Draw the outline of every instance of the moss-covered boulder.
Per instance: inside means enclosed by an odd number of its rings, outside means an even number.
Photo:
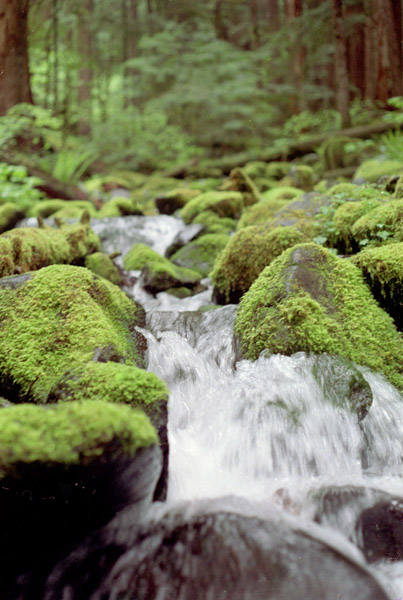
[[[262,200],[266,201],[270,201],[285,200],[289,202],[297,198],[303,194],[303,192],[301,189],[291,186],[277,186],[267,191],[262,194]]]
[[[341,253],[346,254],[358,251],[359,247],[355,241],[352,234],[352,227],[356,221],[378,206],[380,206],[380,202],[376,200],[363,200],[361,201],[345,202],[336,209],[333,218],[333,224],[334,226],[331,237],[327,231],[327,233],[333,246],[337,248]]]
[[[196,239],[185,246],[172,255],[171,260],[179,266],[189,268],[198,272],[204,277],[208,276],[214,265],[217,256],[226,246],[230,239],[229,235],[217,234],[207,234]]]
[[[122,282],[122,278],[116,266],[112,260],[109,255],[101,252],[96,252],[92,254],[87,256],[86,256],[84,264],[85,267],[94,273],[103,277],[116,285],[120,285]]]
[[[236,168],[231,171],[228,179],[223,184],[220,189],[225,190],[229,190],[241,192],[243,196],[245,206],[249,206],[254,204],[260,200],[259,192],[254,182],[244,169],[240,168]]]
[[[238,230],[249,226],[269,223],[280,209],[290,203],[290,198],[280,197],[273,199],[263,200],[245,209],[237,225]]]
[[[95,216],[98,218],[104,218],[117,217],[129,215],[142,215],[143,213],[140,209],[135,201],[130,198],[126,197],[122,197],[116,196],[105,203],[100,209]]]
[[[79,219],[84,212],[87,211],[91,217],[95,217],[97,213],[97,210],[92,202],[83,200],[66,200],[53,199],[49,200],[43,200],[35,204],[29,211],[27,217],[37,217],[47,218],[51,216],[61,219]]]
[[[316,176],[311,166],[305,165],[293,165],[290,170],[286,178],[281,182],[287,183],[296,188],[306,191],[312,191],[315,182]]]
[[[127,406],[98,401],[67,403],[46,407],[25,404],[0,410],[0,481],[0,546],[2,554],[3,573],[0,584],[1,598],[16,598],[17,578],[29,571],[33,573],[31,584],[71,550],[74,545],[86,536],[107,523],[128,505],[146,506],[150,503],[159,474],[161,461],[156,431],[145,414]],[[31,598],[39,598],[33,588]]]
[[[87,223],[80,223],[71,225],[65,225],[56,230],[50,227],[34,228],[19,228],[3,233],[0,237],[0,277],[36,270],[52,264],[63,263],[83,263],[86,255],[99,250],[100,241]]]
[[[292,226],[297,228],[305,235],[306,239],[312,239],[317,233],[317,218],[326,208],[332,204],[332,199],[328,196],[314,192],[304,194],[293,201],[285,205],[277,210],[274,217],[270,222],[272,228],[280,226]]]
[[[183,267],[178,266],[165,257],[163,257],[147,245],[139,243],[134,245],[125,256],[123,263],[126,270],[141,270],[141,281],[145,290],[153,294],[163,291],[170,288],[181,287],[195,288],[200,281],[202,277],[199,272]]]
[[[210,210],[206,210],[198,214],[193,220],[193,224],[202,225],[205,229],[206,233],[217,234],[229,234],[235,230],[237,222],[232,218],[225,217],[221,217],[214,212]]]
[[[376,183],[381,177],[386,176],[399,175],[403,174],[403,162],[398,160],[380,160],[372,159],[363,162],[356,171],[354,175],[354,180],[364,180],[371,183]]]
[[[352,236],[356,243],[361,247],[368,244],[375,245],[380,245],[383,243],[393,241],[403,241],[403,199],[395,199],[387,202],[375,208],[363,216],[354,223],[351,230]]]
[[[90,361],[96,352],[104,348],[113,348],[115,358],[143,366],[142,354],[144,349],[135,328],[144,324],[144,310],[124,294],[117,286],[81,267],[65,265],[54,265],[26,275],[2,279],[0,290],[0,326],[2,334],[0,338],[0,395],[15,401],[26,401],[45,402],[50,389],[67,370]]]
[[[2,233],[13,228],[24,216],[24,214],[17,205],[11,202],[6,202],[0,206],[0,233]]]
[[[185,206],[185,204],[200,194],[200,190],[185,188],[178,188],[162,194],[155,199],[155,204],[157,209],[160,214],[164,214],[171,215]]]
[[[188,224],[194,221],[195,217],[199,214],[205,211],[211,211],[221,217],[236,219],[239,218],[244,207],[244,201],[241,193],[234,191],[214,191],[201,194],[188,202],[181,212],[181,216],[186,224]]]
[[[213,298],[218,304],[237,303],[266,266],[285,249],[305,240],[303,233],[293,227],[280,227],[272,229],[261,225],[243,228],[232,237],[227,245],[216,261],[211,276],[214,287]]]
[[[353,257],[352,262],[359,267],[362,271],[366,280],[371,288],[373,294],[380,304],[393,318],[398,329],[403,330],[403,242],[391,244],[375,248],[368,248]]]
[[[267,267],[263,271],[242,299],[235,322],[235,332],[239,341],[241,353],[247,358],[254,360],[266,349],[271,353],[291,354],[300,351],[338,355],[348,358],[360,365],[365,365],[376,371],[382,372],[397,388],[403,389],[402,339],[391,318],[380,308],[363,279],[362,273],[356,266],[318,245],[311,243],[296,246],[285,251]]]

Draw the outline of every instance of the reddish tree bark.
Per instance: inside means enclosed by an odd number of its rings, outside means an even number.
[[[344,20],[342,0],[332,0],[332,19],[334,35],[335,54],[335,58],[334,62],[335,66],[336,92],[336,109],[340,112],[342,120],[342,128],[350,126],[349,105],[349,83],[347,65],[346,43],[344,31]]]
[[[347,40],[347,59],[349,79],[358,92],[359,97],[363,99],[365,95],[365,38],[364,1],[360,0],[353,5],[347,7],[346,13],[349,17],[357,15],[363,17],[362,21],[355,24],[352,33],[350,30]]]
[[[398,95],[402,95],[403,90],[402,83],[402,56],[401,35],[401,24],[395,24],[395,15],[398,10],[396,4],[393,0],[375,0],[375,19],[377,35],[378,72],[377,91],[377,99],[384,103],[392,96]]]
[[[14,105],[22,102],[33,103],[30,85],[27,38],[27,21],[29,0],[0,0],[0,115],[4,114]]]

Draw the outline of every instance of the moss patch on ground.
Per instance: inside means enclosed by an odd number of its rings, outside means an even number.
[[[290,355],[299,351],[334,354],[346,357],[361,365],[365,365],[376,371],[383,373],[398,389],[403,390],[402,338],[392,320],[378,305],[364,281],[361,271],[353,264],[336,256],[328,250],[313,243],[296,246],[285,251],[267,267],[263,271],[242,299],[235,322],[235,333],[239,339],[242,353],[247,358],[254,360],[266,349],[271,353]]]
[[[21,463],[26,464],[39,462],[44,463],[69,465],[86,463],[98,457],[114,445],[116,454],[126,453],[133,455],[140,448],[149,446],[158,442],[156,431],[144,413],[126,406],[99,401],[88,401],[84,402],[64,403],[58,405],[42,407],[26,404],[0,409],[0,427],[2,434],[0,440],[0,477],[11,474]]]
[[[213,266],[218,255],[226,246],[230,239],[229,235],[215,234],[208,234],[198,238],[184,246],[171,256],[171,260],[179,266],[186,267],[199,272],[204,277],[208,276]]]
[[[293,227],[280,227],[272,229],[261,225],[243,228],[234,235],[216,261],[211,276],[214,287],[214,297],[218,304],[237,303],[261,272],[272,260],[286,249],[305,240],[303,233]]]
[[[234,191],[212,191],[201,194],[187,203],[181,212],[181,216],[186,224],[192,223],[197,215],[205,211],[212,211],[220,217],[223,217],[235,219],[239,218],[244,207],[244,201],[241,193]]]
[[[111,347],[119,358],[142,366],[143,360],[135,333],[135,326],[143,324],[143,309],[133,302],[115,285],[83,268],[65,265],[54,265],[33,273],[15,289],[7,285],[0,286],[0,326],[2,334],[0,340],[0,385],[3,389],[2,395],[17,401],[45,402],[50,388],[67,370],[91,360],[96,350]]]
[[[36,270],[52,264],[63,263],[78,263],[84,261],[85,256],[99,249],[100,241],[88,224],[79,223],[71,225],[65,225],[58,229],[48,227],[38,228],[19,228],[6,232],[0,236],[0,277]]]

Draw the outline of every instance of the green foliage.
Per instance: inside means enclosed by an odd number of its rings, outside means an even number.
[[[11,202],[15,204],[19,209],[25,212],[36,202],[43,198],[43,194],[34,186],[41,185],[41,180],[36,177],[29,176],[26,167],[10,165],[0,162],[0,204]]]
[[[29,145],[37,145],[41,149],[47,150],[60,144],[60,133],[62,125],[61,119],[52,115],[52,113],[42,107],[24,103],[13,106],[6,115],[0,117],[0,148],[9,152],[25,143]]]
[[[320,109],[320,110],[313,112],[306,110],[291,116],[285,123],[283,129],[284,135],[291,138],[299,138],[310,137],[314,134],[330,132],[341,129],[341,118],[340,113],[333,109]]]
[[[389,131],[380,137],[381,150],[388,160],[395,160],[403,163],[403,132],[399,131]]]
[[[48,155],[41,160],[39,164],[46,171],[50,172],[57,179],[65,183],[77,183],[88,168],[96,159],[98,155],[96,151],[91,149],[84,149],[80,150],[79,148],[71,149],[63,147],[55,154]]]

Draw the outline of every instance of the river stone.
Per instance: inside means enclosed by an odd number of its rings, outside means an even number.
[[[402,339],[391,318],[381,309],[363,280],[361,271],[347,260],[337,257],[330,251],[313,243],[297,245],[285,251],[268,266],[262,272],[242,298],[237,314],[234,330],[240,342],[243,357],[254,360],[264,351],[288,355],[301,351],[318,354],[338,355],[382,373],[399,389],[403,389],[403,364],[401,358]]]
[[[403,560],[403,499],[395,498],[391,500],[378,502],[377,504],[364,510],[357,521],[356,525],[359,537],[362,541],[362,549],[368,562],[372,562],[382,559],[387,559],[391,561]]]
[[[0,409],[0,423],[2,434],[0,441],[0,542],[3,572],[0,584],[0,598],[16,598],[11,591],[19,574],[30,571],[37,577],[63,556],[84,537],[104,525],[126,506],[134,505],[137,514],[150,503],[161,468],[161,455],[155,430],[145,414],[126,406],[97,401],[65,403],[50,407],[35,406],[26,404]],[[41,595],[30,594],[32,599],[40,599]]]
[[[167,249],[165,253],[165,257],[169,258],[176,252],[181,248],[197,238],[205,231],[205,227],[200,224],[192,224],[187,226],[179,232],[175,237],[172,243]]]
[[[233,600],[298,600],[302,597],[311,600],[333,600],[338,597],[344,600],[387,600],[387,595],[364,567],[338,549],[333,548],[287,521],[280,513],[267,512],[264,516],[258,506],[245,511],[239,507],[242,501],[221,500],[194,502],[169,509],[161,518],[155,518],[137,528],[130,523],[130,513],[119,516],[94,537],[88,540],[56,568],[47,581],[44,600],[57,600],[61,598],[99,600],[107,598],[124,598],[128,600],[156,600],[160,598],[177,598],[183,600],[223,600],[229,597]]]

